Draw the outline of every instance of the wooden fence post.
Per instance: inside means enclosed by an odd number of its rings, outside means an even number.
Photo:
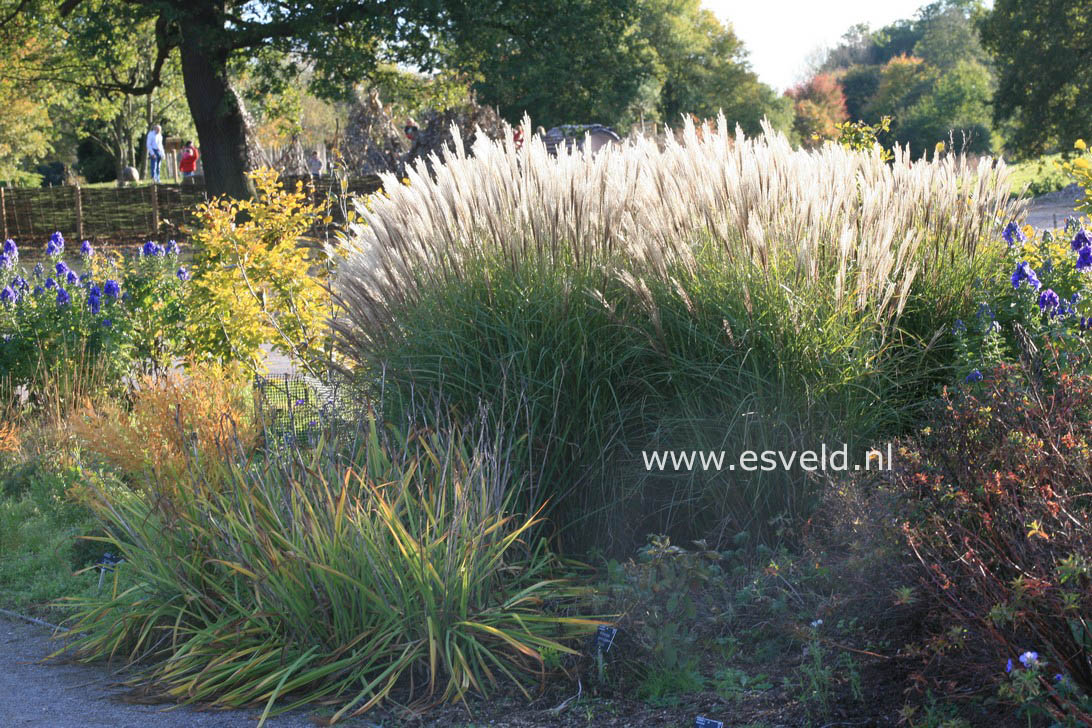
[[[81,189],[78,183],[74,185],[75,203],[76,227],[76,237],[79,239],[83,239],[84,235],[84,227]]]
[[[153,181],[151,188],[151,196],[153,212],[153,238],[158,235],[160,223],[160,215],[158,195],[158,185]]]

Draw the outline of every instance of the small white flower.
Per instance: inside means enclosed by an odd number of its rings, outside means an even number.
[[[818,619],[811,622],[810,625],[813,629],[815,629],[819,627],[823,624],[823,620],[822,619]]]

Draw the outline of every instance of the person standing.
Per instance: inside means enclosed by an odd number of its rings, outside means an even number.
[[[196,167],[199,156],[199,152],[194,146],[192,141],[186,140],[180,152],[179,170],[182,174],[184,184],[188,180],[193,183],[196,172]]]
[[[162,140],[162,130],[160,125],[157,124],[152,127],[147,136],[146,145],[148,153],[150,168],[150,176],[156,184],[160,184],[160,166],[165,156],[165,152]]]
[[[317,150],[313,150],[308,162],[309,169],[313,177],[317,179],[321,177],[324,166]]]

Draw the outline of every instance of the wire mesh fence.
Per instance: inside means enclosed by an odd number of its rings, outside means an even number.
[[[352,396],[348,381],[334,377],[325,382],[309,375],[293,374],[256,376],[253,386],[256,421],[260,424],[267,447],[313,445],[322,437],[350,435],[358,430],[369,414],[369,407],[361,398]]]

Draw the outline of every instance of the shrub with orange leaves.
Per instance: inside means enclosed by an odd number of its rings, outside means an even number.
[[[139,482],[151,480],[160,489],[179,479],[190,465],[221,458],[228,452],[250,452],[256,440],[257,427],[253,416],[250,389],[239,367],[193,364],[183,374],[174,372],[158,377],[146,377],[136,386],[128,404],[111,400],[95,405],[87,404],[82,412],[71,419],[70,426],[86,451]]]
[[[895,474],[894,481],[906,507],[903,529],[935,611],[945,627],[963,629],[967,637],[959,672],[971,683],[999,683],[1004,701],[1022,703],[1033,692],[1040,709],[1057,720],[1092,720],[1087,695],[1092,695],[1092,424],[1092,380],[1070,356],[1069,366],[1052,373],[1004,364],[960,392],[946,393],[929,425],[913,443],[919,458]],[[1036,655],[1014,669],[1013,662],[1020,655]]]

